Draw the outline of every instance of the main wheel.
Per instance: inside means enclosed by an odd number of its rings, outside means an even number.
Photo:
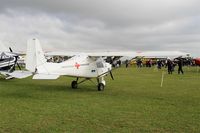
[[[78,86],[77,81],[72,81],[71,86],[73,89],[77,89]]]
[[[98,91],[103,91],[105,86],[103,83],[99,83],[98,86]]]

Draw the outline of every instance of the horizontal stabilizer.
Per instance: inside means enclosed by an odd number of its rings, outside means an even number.
[[[33,77],[33,79],[55,79],[59,78],[60,75],[44,74],[35,74]]]
[[[14,78],[16,78],[20,79],[28,77],[32,75],[32,72],[26,71],[15,71],[11,73],[8,74]]]
[[[15,71],[11,73],[4,71],[0,71],[0,74],[4,76],[6,78],[4,79],[9,79],[16,78],[20,79],[28,77],[32,75],[32,73],[28,71]]]

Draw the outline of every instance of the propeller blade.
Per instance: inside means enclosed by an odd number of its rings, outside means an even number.
[[[14,66],[15,65],[17,64],[17,65],[20,71],[21,69],[21,68],[19,64],[18,63],[18,58],[20,57],[16,56],[15,58],[16,58]]]
[[[20,71],[21,69],[21,68],[19,64],[17,63],[16,63],[19,69]]]
[[[10,52],[13,52],[12,48],[10,46],[9,48]]]
[[[110,71],[110,75],[112,79],[113,81],[114,79],[112,72],[113,71]]]
[[[9,70],[10,73],[13,73],[11,72],[15,71],[15,63]]]
[[[19,69],[20,71],[21,69],[21,68],[19,64],[17,63],[18,59],[18,56],[15,57],[15,62],[11,69],[10,68],[10,72],[16,71],[15,70],[15,69],[16,63]]]

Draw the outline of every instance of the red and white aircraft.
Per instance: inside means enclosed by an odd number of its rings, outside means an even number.
[[[199,58],[195,58],[194,60],[196,65],[200,66],[200,56]]]
[[[106,52],[84,53],[77,53],[73,54],[72,52],[66,53],[68,52],[57,52],[47,54],[49,55],[60,55],[67,56],[71,55],[72,57],[69,59],[60,63],[55,63],[47,62],[46,57],[45,59],[45,54],[42,50],[40,43],[38,39],[30,39],[32,40],[28,40],[26,58],[26,69],[29,71],[33,73],[33,79],[56,79],[63,75],[74,77],[77,79],[73,81],[72,80],[71,87],[73,88],[77,88],[79,84],[91,79],[92,78],[97,78],[98,88],[99,91],[104,90],[106,83],[104,79],[104,76],[110,73],[110,74],[113,80],[112,71],[111,73],[112,68],[111,64],[108,63],[104,61],[102,57],[115,56],[127,56],[131,57],[142,56],[165,57],[173,56],[176,57],[182,56],[188,54],[182,52],[176,51],[144,52]],[[83,78],[83,80],[79,82],[79,78]]]

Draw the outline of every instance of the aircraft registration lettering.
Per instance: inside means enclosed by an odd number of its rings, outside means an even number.
[[[95,70],[91,70],[92,73],[97,71]]]

